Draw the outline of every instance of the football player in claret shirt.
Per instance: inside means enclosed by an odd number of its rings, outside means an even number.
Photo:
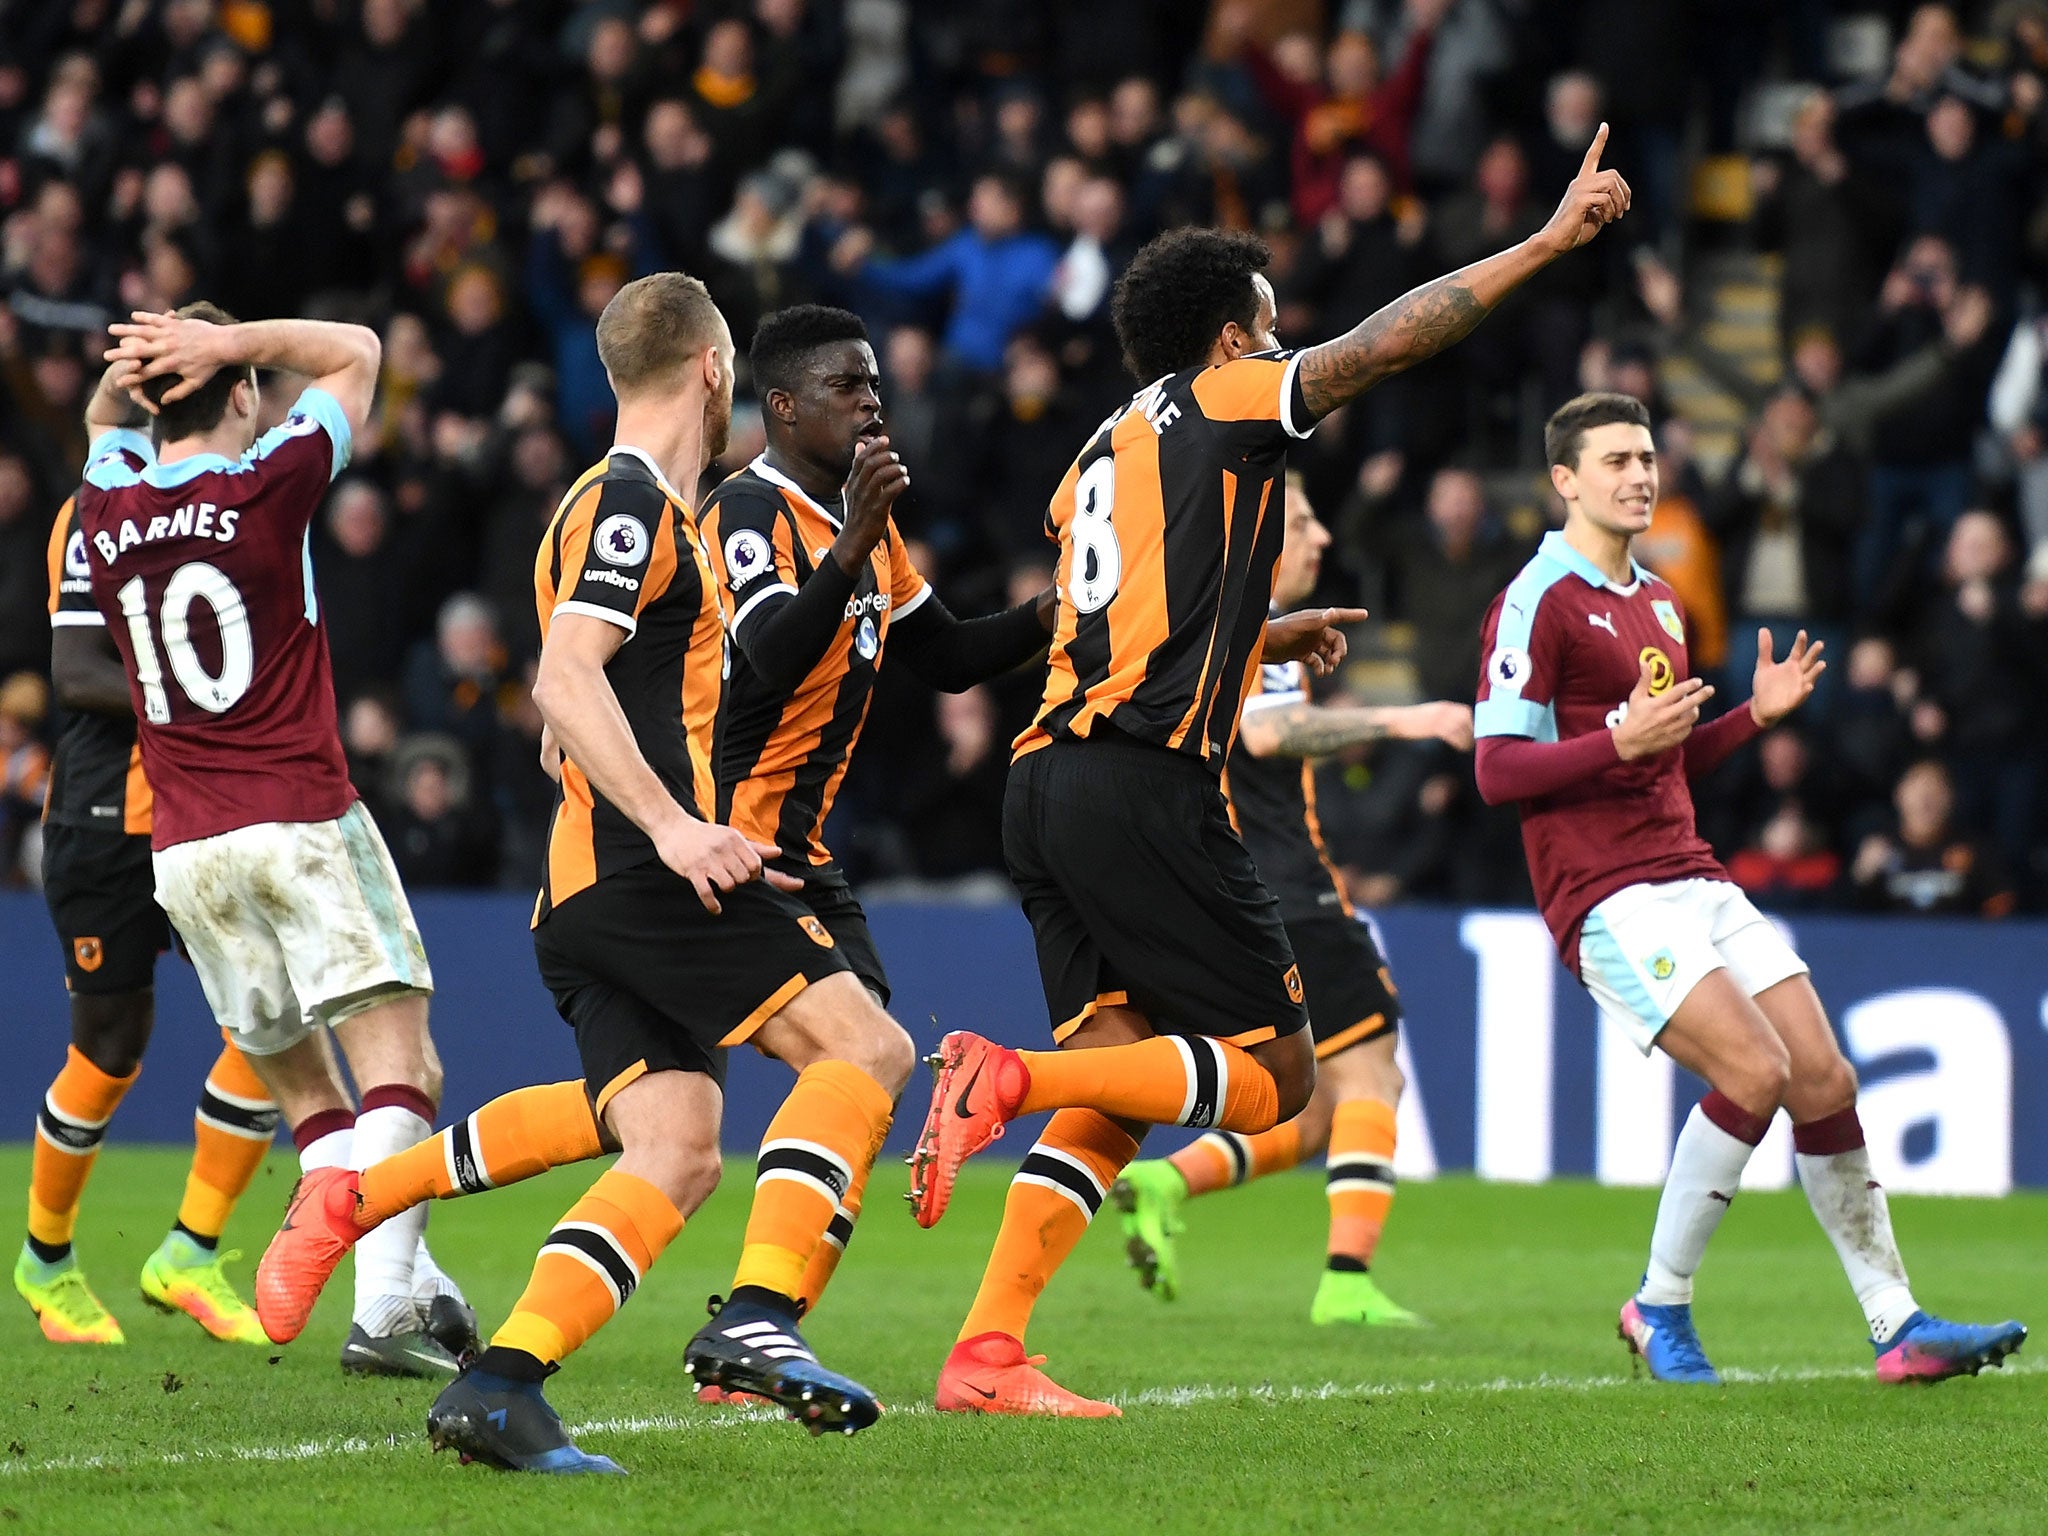
[[[111,1118],[137,1077],[154,1022],[153,978],[157,957],[171,945],[171,926],[155,900],[150,848],[151,794],[140,760],[136,722],[120,655],[91,596],[89,557],[73,499],[60,509],[49,544],[52,686],[65,715],[49,780],[42,865],[44,893],[64,953],[71,1028],[70,1048],[38,1116],[29,1187],[28,1237],[15,1268],[15,1287],[37,1314],[45,1336],[62,1343],[123,1343],[122,1327],[88,1287],[70,1244],[81,1199]],[[208,1074],[195,1116],[195,1153],[176,1224],[142,1270],[141,1290],[154,1304],[185,1312],[218,1338],[266,1346],[270,1342],[223,1272],[218,1237],[269,1148],[279,1116],[245,1057],[228,1042]],[[134,406],[131,424],[147,422],[146,413]]]
[[[1304,666],[1297,662],[1263,666],[1245,708],[1224,781],[1232,816],[1262,879],[1278,899],[1289,942],[1301,968],[1318,1063],[1315,1095],[1301,1115],[1256,1135],[1214,1130],[1167,1159],[1134,1162],[1110,1192],[1122,1212],[1127,1251],[1145,1286],[1166,1301],[1180,1291],[1176,1244],[1184,1200],[1288,1169],[1327,1151],[1328,1248],[1310,1319],[1319,1324],[1413,1325],[1419,1319],[1381,1292],[1369,1269],[1395,1195],[1396,1112],[1405,1080],[1395,1058],[1403,1008],[1371,920],[1353,911],[1322,839],[1310,758],[1385,739],[1438,740],[1461,752],[1472,746],[1470,705],[1440,702],[1388,707],[1315,704],[1309,697]],[[1273,591],[1276,610],[1307,600],[1315,589],[1330,535],[1317,517],[1298,474],[1287,474],[1286,533]]]
[[[1145,385],[1091,434],[1048,504],[1047,535],[1058,543],[1059,608],[1041,710],[1018,742],[1005,800],[1005,854],[1033,929],[1056,1050],[1019,1052],[963,1031],[941,1040],[933,1102],[912,1165],[913,1214],[926,1227],[943,1217],[960,1164],[1021,1114],[1058,1110],[1014,1179],[982,1286],[940,1374],[935,1400],[943,1411],[1110,1416],[1119,1410],[1056,1385],[1023,1349],[1030,1311],[1154,1123],[1259,1134],[1305,1109],[1317,1072],[1300,971],[1278,908],[1230,820],[1219,782],[1258,666],[1306,659],[1321,672],[1342,660],[1344,610],[1269,617],[1283,530],[1286,451],[1325,415],[1464,337],[1511,291],[1625,212],[1630,192],[1618,174],[1599,169],[1604,124],[1551,220],[1524,241],[1402,296],[1334,340],[1296,352],[1279,346],[1265,244],[1248,235],[1197,228],[1166,233],[1139,252],[1117,287],[1112,316],[1131,371]]]
[[[1700,709],[1714,691],[1690,674],[1684,610],[1668,587],[1631,558],[1632,540],[1650,527],[1659,485],[1647,410],[1631,396],[1592,393],[1560,407],[1545,429],[1551,476],[1568,516],[1487,613],[1476,720],[1478,786],[1489,803],[1519,802],[1532,885],[1564,961],[1641,1052],[1659,1048],[1710,1085],[1676,1139],[1639,1291],[1620,1308],[1620,1336],[1661,1381],[1718,1382],[1691,1321],[1692,1281],[1754,1149],[1781,1106],[1791,1117],[1800,1181],[1868,1320],[1880,1381],[1932,1380],[1995,1365],[2025,1340],[2021,1324],[1958,1325],[1925,1313],[1914,1301],[1856,1111],[1857,1083],[1800,958],[1726,874],[1696,830],[1690,782],[1807,701],[1824,664],[1802,630],[1782,661],[1762,630],[1750,700],[1704,725]]]
[[[265,1083],[310,1170],[377,1158],[426,1139],[437,1111],[442,1072],[426,1025],[432,975],[395,866],[349,781],[338,732],[327,642],[306,534],[371,407],[381,352],[376,333],[359,326],[291,318],[242,324],[205,302],[169,314],[140,312],[110,329],[120,341],[86,418],[94,436],[76,505],[93,599],[121,652],[152,796],[152,859],[157,895],[189,954],[212,1011]],[[474,1316],[426,1253],[423,1211],[380,1232],[358,1257],[354,1322],[340,1356],[345,1371],[448,1376],[474,1339]],[[259,434],[258,368],[286,369],[312,379],[279,426]],[[150,437],[121,425],[130,392],[154,413]],[[357,1109],[321,1035],[330,1032],[363,1094]]]

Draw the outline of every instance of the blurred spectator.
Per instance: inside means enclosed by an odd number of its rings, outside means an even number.
[[[1705,512],[1708,527],[1719,542],[1732,625],[1730,673],[1746,681],[1754,655],[1754,620],[1772,620],[1816,628],[1846,624],[1851,612],[1850,553],[1865,503],[1865,475],[1857,461],[1822,432],[1815,409],[1803,391],[1787,388],[1773,397],[1749,431],[1746,450]]]
[[[978,686],[962,693],[937,695],[936,718],[942,753],[928,757],[921,771],[902,789],[901,818],[916,874],[933,880],[1005,869],[1000,835],[1001,811],[1008,764],[1007,742],[998,735],[996,707],[987,689]]]
[[[1795,910],[1825,904],[1843,872],[1841,859],[1828,847],[1825,834],[1797,801],[1787,801],[1727,861],[1728,876],[1760,904],[1770,909]]]
[[[405,883],[422,886],[487,887],[495,882],[498,855],[493,824],[470,803],[471,770],[458,743],[431,734],[405,738],[393,753],[388,774],[388,819],[383,827],[394,863]]]
[[[1954,773],[1957,807],[1965,825],[1991,835],[1998,847],[2022,851],[2032,846],[2042,743],[2043,647],[2048,644],[2048,625],[2022,608],[2009,539],[2001,519],[1988,511],[1969,511],[1957,520],[1946,546],[1941,587],[1926,600],[1914,637],[1914,657],[1926,696],[1942,712],[1945,754]]]
[[[49,649],[49,625],[45,606],[49,580],[44,558],[48,518],[35,514],[36,487],[26,462],[17,455],[0,449],[0,677],[45,670]]]
[[[1955,358],[1946,388],[1883,413],[1875,421],[1868,512],[1855,554],[1854,591],[1864,608],[1876,606],[1904,551],[1918,547],[1926,551],[1919,563],[1927,565],[1971,497],[1973,441],[1997,360],[1996,342],[1983,337]],[[1943,338],[1949,314],[1960,296],[1954,250],[1939,236],[1923,235],[1912,239],[1881,288],[1876,325],[1858,360],[1865,370],[1886,369]]]
[[[1954,799],[1949,773],[1938,761],[1920,761],[1907,771],[1895,791],[1896,834],[1872,833],[1861,842],[1851,873],[1859,904],[1877,910],[1924,914],[1944,913],[2001,917],[2012,911],[2016,899],[2004,873],[1985,843],[1957,831],[1952,822]]]
[[[392,757],[402,732],[402,723],[396,701],[381,690],[371,690],[358,695],[342,709],[341,730],[350,781],[381,829],[391,825],[392,809],[386,795]]]
[[[374,481],[349,476],[335,486],[315,535],[314,566],[316,587],[327,628],[337,699],[345,703],[369,685],[394,679],[406,648],[402,617],[404,556],[394,543],[388,497]]]
[[[16,672],[0,684],[0,885],[40,884],[33,866],[38,852],[36,837],[47,789],[50,754],[36,734],[48,711],[49,689],[41,677],[29,672]]]
[[[489,604],[472,593],[458,592],[444,602],[437,617],[434,641],[417,643],[405,665],[403,691],[406,721],[411,730],[431,732],[456,742],[464,751],[474,776],[486,776],[497,752],[502,698],[517,686],[508,682],[509,658],[500,639],[496,618]]]
[[[1488,513],[1482,483],[1474,473],[1456,468],[1439,471],[1430,483],[1423,525],[1403,534],[1395,560],[1396,614],[1414,626],[1417,682],[1423,698],[1461,700],[1474,692],[1479,672],[1480,623],[1490,603],[1523,564],[1528,552],[1508,539]]]
[[[605,305],[626,282],[653,269],[653,253],[645,236],[645,220],[630,220],[622,227],[619,251],[600,244],[603,229],[591,200],[571,187],[557,183],[541,190],[534,199],[526,278],[526,296],[550,342],[560,424],[580,459],[590,459],[608,441],[615,404],[596,349],[595,322]]]
[[[834,254],[834,265],[883,292],[944,297],[950,302],[942,342],[949,361],[976,373],[993,373],[1001,366],[1008,339],[1042,312],[1059,254],[1049,238],[1026,230],[1023,194],[1018,183],[1003,175],[987,174],[975,179],[968,205],[969,227],[921,256],[889,259],[871,256],[873,237],[860,230],[849,234]]]

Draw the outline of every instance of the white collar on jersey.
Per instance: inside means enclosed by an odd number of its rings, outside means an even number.
[[[614,443],[608,451],[608,455],[626,455],[636,458],[646,465],[665,494],[679,506],[687,508],[692,504],[671,485],[660,467],[648,452],[630,444]]]
[[[1595,564],[1566,541],[1561,531],[1554,530],[1545,534],[1540,545],[1540,553],[1566,567],[1591,586],[1612,590],[1621,595],[1630,595],[1650,573],[1642,564],[1630,558],[1634,580],[1627,587],[1615,587],[1608,578]]]
[[[763,452],[748,465],[749,470],[792,493],[817,512],[837,531],[843,526],[843,520],[814,499],[790,478],[769,465]]]

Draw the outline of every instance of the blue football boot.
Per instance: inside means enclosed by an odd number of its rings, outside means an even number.
[[[864,1386],[823,1366],[798,1332],[794,1311],[738,1297],[726,1300],[710,1298],[711,1319],[687,1345],[683,1364],[698,1388],[715,1387],[727,1393],[750,1393],[774,1402],[815,1435],[831,1430],[850,1435],[875,1423],[883,1410],[878,1398]]]
[[[1971,1325],[1951,1322],[1917,1310],[1886,1344],[1872,1343],[1876,1354],[1876,1376],[1882,1382],[1935,1381],[1958,1375],[1975,1375],[1985,1367],[1999,1367],[2005,1357],[2017,1351],[2027,1338],[2027,1328],[2015,1320],[1996,1325]]]
[[[519,1381],[469,1368],[443,1389],[428,1412],[428,1436],[434,1452],[454,1447],[463,1463],[480,1462],[504,1470],[562,1474],[587,1473],[625,1475],[624,1469],[606,1456],[584,1453],[571,1442],[557,1414],[545,1398],[538,1383]]]
[[[1689,1304],[1661,1305],[1643,1304],[1632,1298],[1620,1310],[1618,1336],[1647,1365],[1653,1378],[1665,1382],[1719,1385],[1721,1379],[1706,1357],[1692,1321]]]

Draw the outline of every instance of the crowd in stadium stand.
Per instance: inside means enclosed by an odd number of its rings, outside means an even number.
[[[1701,787],[1702,822],[1736,878],[1767,904],[1997,914],[2048,906],[2048,321],[2037,311],[2048,264],[2048,6],[2037,0],[1952,8],[1850,0],[850,0],[41,0],[0,10],[0,868],[30,882],[49,739],[44,541],[84,455],[81,421],[110,316],[211,297],[243,319],[304,313],[373,323],[386,343],[379,415],[316,525],[313,547],[351,765],[411,884],[530,887],[552,791],[535,764],[533,550],[565,485],[610,439],[593,319],[623,281],[661,267],[702,275],[743,345],[763,312],[802,299],[843,304],[867,318],[881,359],[890,434],[915,473],[898,520],[956,611],[987,612],[1047,580],[1044,503],[1086,433],[1130,391],[1107,316],[1116,275],[1149,235],[1190,221],[1258,229],[1272,244],[1284,342],[1324,340],[1412,285],[1537,228],[1604,117],[1636,205],[1615,236],[1547,272],[1455,350],[1329,420],[1294,458],[1338,540],[1319,595],[1375,610],[1344,687],[1471,699],[1481,613],[1560,511],[1541,475],[1541,418],[1582,386],[1637,392],[1658,421],[1665,499],[1641,552],[1689,604],[1695,661],[1743,700],[1759,623],[1823,636],[1834,665],[1816,703]],[[1032,708],[1034,678],[940,699],[888,669],[829,837],[855,877],[1001,892],[997,821],[1009,739]],[[1357,752],[1323,766],[1323,823],[1359,898],[1516,902],[1527,890],[1513,814],[1481,805],[1466,761],[1431,743]],[[743,404],[721,474],[760,451],[759,416]]]

